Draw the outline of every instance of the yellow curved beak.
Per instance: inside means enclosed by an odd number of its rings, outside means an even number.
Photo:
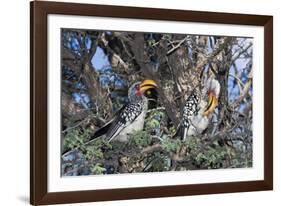
[[[155,81],[151,80],[144,80],[140,85],[140,91],[143,93],[149,89],[156,88],[157,88],[157,85]]]
[[[205,117],[206,116],[213,112],[218,104],[218,100],[213,92],[210,92],[208,96],[208,104],[204,112]]]

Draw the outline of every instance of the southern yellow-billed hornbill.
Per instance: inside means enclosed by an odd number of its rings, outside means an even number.
[[[129,135],[135,131],[141,130],[143,129],[145,117],[148,109],[148,99],[145,93],[152,89],[156,89],[157,85],[153,80],[144,80],[143,82],[139,82],[135,83],[130,87],[128,91],[128,95],[129,103],[123,106],[109,122],[104,125],[104,126],[97,130],[91,138],[91,140],[104,135],[107,140],[110,141],[115,140],[119,141],[124,142],[128,141]]]
[[[218,100],[220,91],[220,84],[216,79],[210,78],[205,80],[202,86],[195,88],[189,96],[185,102],[185,104],[182,110],[181,121],[178,127],[177,131],[176,136],[179,136],[184,141],[187,137],[202,133],[208,126],[210,119],[210,115],[215,109],[218,104]]]

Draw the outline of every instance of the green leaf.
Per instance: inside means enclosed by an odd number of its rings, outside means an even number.
[[[92,173],[92,174],[99,175],[97,174],[102,174],[107,170],[99,163],[96,164],[90,167],[90,169]]]

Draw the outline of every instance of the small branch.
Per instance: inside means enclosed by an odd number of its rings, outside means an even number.
[[[230,65],[231,65],[244,53],[251,47],[252,47],[253,44],[251,43],[248,45],[242,50],[238,53],[235,54],[237,55],[234,55],[231,61]]]
[[[85,122],[89,120],[89,117],[86,118],[73,126],[69,127],[62,131],[62,133],[64,133],[68,131],[76,128],[81,125]]]
[[[185,37],[185,38],[181,40],[178,44],[168,51],[166,54],[168,56],[181,46],[188,38],[189,37]]]
[[[239,97],[232,105],[234,108],[238,106],[241,101],[245,98],[249,91],[251,87],[252,81],[252,79],[249,79],[246,83],[242,91],[242,92]]]
[[[161,144],[155,144],[151,146],[149,146],[141,150],[140,154],[151,153],[156,151],[163,150],[163,148]]]

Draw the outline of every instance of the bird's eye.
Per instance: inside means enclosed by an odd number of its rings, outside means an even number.
[[[151,95],[151,91],[149,90],[145,93],[147,93],[147,95]]]

